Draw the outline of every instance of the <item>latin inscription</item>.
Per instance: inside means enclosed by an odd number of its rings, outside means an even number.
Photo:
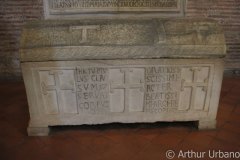
[[[50,8],[53,9],[69,9],[88,8],[134,8],[146,8],[165,9],[178,8],[178,0],[50,0]]]
[[[40,69],[39,72],[42,96],[47,114],[72,113],[107,114],[121,113],[124,114],[138,112],[154,113],[171,112],[203,111],[207,111],[209,106],[211,89],[213,64],[205,64],[203,65],[188,66],[184,65],[176,65],[172,66],[168,65],[120,66],[78,67],[75,69]]]
[[[144,101],[144,112],[154,113],[169,112],[175,111],[178,109],[179,95],[181,88],[181,67],[175,66],[176,67],[166,66],[154,66],[150,67],[145,67],[145,78],[144,87],[145,89],[143,103]],[[111,111],[110,107],[109,96],[110,92],[109,85],[109,68],[94,67],[84,68],[78,67],[76,76],[77,80],[77,95],[78,107],[80,112],[95,113],[106,113]],[[118,104],[111,103],[116,107]],[[130,99],[132,97],[124,97]]]
[[[133,14],[137,17],[142,16],[142,15],[151,17],[156,15],[173,16],[184,16],[184,12],[185,0],[44,0],[44,4],[45,18],[56,18],[60,19],[65,18],[72,18],[88,16],[94,17],[99,15],[105,17],[106,15],[110,15],[118,17],[119,15],[115,15],[114,12],[118,13],[123,17],[126,12],[127,16]],[[135,14],[136,12],[140,12],[140,15]]]
[[[145,112],[156,113],[172,111],[177,110],[180,89],[181,79],[181,68],[179,67],[158,66],[154,66],[152,67],[148,67],[146,68],[145,79],[145,106],[144,110]]]
[[[106,68],[95,67],[87,68],[82,68],[78,67],[76,72],[77,86],[77,97],[78,107],[80,111],[80,112],[95,113],[101,113],[108,112],[109,110],[109,102],[108,77],[108,69]]]

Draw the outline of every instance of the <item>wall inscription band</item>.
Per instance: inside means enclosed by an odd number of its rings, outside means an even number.
[[[107,14],[120,13],[120,15],[125,14],[129,15],[135,12],[143,14],[148,13],[159,14],[168,16],[175,15],[173,16],[179,15],[183,16],[184,10],[185,0],[44,0],[45,12],[45,18],[60,18],[84,16],[84,13],[88,13],[88,17],[90,12],[92,14],[100,13],[104,13],[104,17]],[[65,17],[57,17],[61,15]],[[148,16],[153,16],[152,14]]]
[[[161,10],[164,9],[177,9],[179,6],[178,0],[100,0],[102,1],[98,0],[50,0],[49,3],[51,9],[69,9],[92,8],[118,8],[122,9],[127,8],[146,8],[150,9],[152,8]]]

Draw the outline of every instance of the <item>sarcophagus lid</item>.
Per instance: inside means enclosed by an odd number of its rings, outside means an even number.
[[[225,56],[226,50],[224,35],[216,21],[208,19],[171,18],[172,19],[124,20],[52,20],[32,22],[25,25],[22,34],[20,47],[21,61],[39,61],[62,60],[102,59],[127,59],[156,58],[221,58]]]

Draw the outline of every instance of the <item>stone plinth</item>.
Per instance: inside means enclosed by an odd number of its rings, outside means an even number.
[[[24,80],[27,92],[31,120],[28,129],[29,135],[47,135],[49,131],[48,126],[65,125],[96,124],[118,122],[126,123],[143,122],[172,121],[199,121],[199,129],[210,129],[215,128],[217,111],[223,72],[223,59],[225,55],[225,42],[223,33],[215,21],[205,19],[155,19],[151,20],[92,20],[70,21],[43,21],[31,23],[25,26],[22,37],[20,54]]]

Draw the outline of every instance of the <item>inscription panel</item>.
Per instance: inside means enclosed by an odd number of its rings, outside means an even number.
[[[108,70],[107,68],[99,67],[78,67],[76,71],[76,77],[77,93],[77,97],[79,112],[88,113],[104,113],[109,112],[109,97],[108,74]]]
[[[44,0],[45,11],[45,15],[47,19],[50,16],[63,15],[67,16],[74,15],[80,16],[81,14],[88,13],[99,13],[100,12],[109,14],[114,12],[121,13],[142,12],[142,13],[149,12],[167,15],[176,14],[182,15],[184,11],[185,0]],[[61,18],[63,17],[58,17]]]
[[[145,107],[144,111],[146,112],[155,113],[165,112],[176,111],[178,106],[178,102],[180,90],[181,78],[181,68],[179,67],[163,66],[154,66],[152,67],[147,67],[146,69],[145,84],[146,88],[145,93]]]
[[[166,10],[170,10],[170,9],[174,10],[178,10],[180,1],[176,0],[49,0],[49,5],[50,9],[54,10],[67,9],[65,10],[73,9],[77,10],[78,9],[86,9],[105,10],[116,11],[117,8],[119,12],[120,11],[131,11],[135,8],[138,11],[143,11],[141,10],[147,11],[158,10],[156,11]]]
[[[41,70],[39,73],[43,99],[46,113],[49,114],[74,113],[102,114],[113,113],[131,113],[140,112],[151,113],[174,112],[201,111],[208,111],[211,91],[213,65],[209,64],[210,65],[194,65],[196,66],[177,65],[131,66],[110,67],[106,66],[91,67],[76,67],[76,69],[60,70],[61,69],[45,70]]]

